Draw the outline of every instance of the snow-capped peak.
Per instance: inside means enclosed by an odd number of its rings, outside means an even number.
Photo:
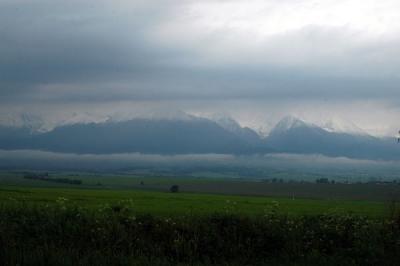
[[[337,133],[343,133],[355,135],[369,135],[367,133],[352,122],[338,117],[333,117],[326,121],[308,122],[294,116],[286,116],[278,122],[273,130],[279,132],[287,131],[287,130],[300,127],[317,127],[322,129],[328,132]]]
[[[272,123],[266,122],[262,125],[258,126],[254,128],[253,128],[258,135],[262,138],[264,138],[268,137],[268,136],[272,130],[273,130],[274,126]]]
[[[225,129],[231,132],[237,132],[241,130],[242,130],[242,128],[236,120],[227,115],[219,113],[218,113],[211,115],[211,117],[209,119],[215,122],[220,126]]]
[[[159,120],[182,120],[184,121],[196,119],[197,117],[194,116],[180,110],[176,110],[172,109],[173,110],[167,109],[155,109],[142,116],[142,118],[152,119]]]
[[[64,120],[59,124],[62,125],[67,125],[80,124],[99,123],[103,123],[109,121],[111,118],[108,116],[104,116],[91,114],[86,112],[82,112],[84,113],[74,113],[68,118]]]
[[[307,126],[314,126],[302,120],[301,119],[291,115],[290,115],[281,119],[276,125],[273,130],[274,131],[280,131],[280,132],[295,128]]]
[[[43,132],[48,131],[51,126],[49,123],[44,121],[40,116],[27,113],[18,113],[20,114],[15,114],[11,115],[11,114],[0,117],[0,125],[11,127],[24,128],[28,128],[32,133],[37,132]]]
[[[190,120],[195,119],[195,117],[186,113],[181,111],[169,110],[161,110],[155,109],[153,110],[148,110],[145,112],[139,112],[136,110],[121,112],[117,112],[110,114],[106,115],[97,113],[90,113],[86,112],[80,113],[74,113],[69,117],[61,122],[60,125],[84,124],[93,123],[121,122],[136,119],[161,120]]]
[[[325,122],[320,125],[323,129],[329,132],[342,133],[344,133],[356,135],[368,135],[367,133],[352,122],[342,118],[334,117]]]

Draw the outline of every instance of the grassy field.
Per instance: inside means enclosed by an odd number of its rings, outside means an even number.
[[[148,213],[158,215],[166,215],[205,214],[217,212],[222,212],[237,213],[251,215],[258,215],[269,211],[275,209],[281,213],[286,213],[290,215],[311,214],[315,215],[326,213],[351,213],[376,217],[388,215],[389,210],[386,202],[372,201],[338,200],[305,199],[299,198],[295,199],[282,197],[265,197],[245,196],[223,195],[191,193],[176,193],[134,190],[118,190],[96,189],[70,188],[34,188],[30,187],[2,186],[0,189],[0,202],[4,203],[8,203],[16,201],[31,204],[53,204],[64,198],[67,204],[89,207],[98,207],[107,204],[112,205],[124,201],[130,201],[135,211],[139,213]]]
[[[64,197],[68,203],[81,206],[96,207],[106,204],[116,204],[122,201],[131,201],[137,213],[149,213],[158,215],[195,214],[201,214],[217,212],[231,212],[256,215],[261,214],[274,208],[280,212],[292,215],[334,213],[351,213],[376,217],[388,215],[393,207],[390,201],[396,198],[400,191],[400,185],[344,184],[284,183],[268,183],[256,180],[180,177],[141,177],[122,175],[113,175],[82,173],[52,173],[50,176],[83,180],[82,185],[75,185],[28,179],[23,178],[23,172],[1,172],[0,177],[0,202],[5,203],[15,201],[32,204],[37,203],[51,204]],[[178,184],[181,192],[177,193],[169,193],[169,187],[174,184]]]
[[[116,204],[121,201],[131,200],[136,212],[167,215],[196,213],[229,212],[256,215],[262,214],[273,207],[279,206],[279,212],[293,215],[334,213],[351,213],[365,215],[372,217],[387,216],[392,210],[391,201],[400,199],[400,185],[346,184],[285,183],[267,183],[259,180],[243,179],[209,178],[177,177],[142,177],[113,174],[83,173],[50,173],[53,177],[76,179],[82,180],[82,185],[76,185],[57,183],[40,180],[33,180],[24,178],[24,172],[0,172],[0,202],[4,203],[14,201],[29,203],[42,203],[53,204],[60,198],[65,198],[69,204],[92,207],[96,207],[106,204]],[[169,188],[175,184],[179,185],[180,193],[170,193]]]

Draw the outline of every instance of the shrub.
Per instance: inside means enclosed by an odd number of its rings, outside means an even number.
[[[173,193],[178,193],[179,191],[179,186],[177,185],[172,185],[170,188],[170,192]]]

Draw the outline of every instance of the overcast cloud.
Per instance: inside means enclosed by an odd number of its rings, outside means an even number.
[[[372,130],[391,130],[397,126],[395,117],[399,114],[400,46],[400,2],[395,0],[294,0],[244,1],[240,0],[202,1],[163,0],[159,1],[53,0],[0,0],[0,100],[3,106],[1,111],[33,108],[47,110],[53,106],[64,106],[65,110],[77,109],[77,105],[102,108],[110,104],[130,101],[136,106],[150,106],[157,103],[196,113],[202,113],[212,110],[229,112],[244,124],[253,124],[248,118],[250,112],[283,114],[288,112],[311,116],[314,110],[308,110],[311,103],[328,114],[343,116],[343,106],[355,106],[350,116],[357,124]],[[376,113],[369,122],[364,121],[366,112]]]

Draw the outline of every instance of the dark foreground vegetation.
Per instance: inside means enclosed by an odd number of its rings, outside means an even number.
[[[88,209],[69,204],[61,197],[56,204],[3,203],[0,207],[0,265],[322,265],[397,265],[400,260],[400,221],[397,217],[373,219],[367,217],[341,214],[305,216],[288,216],[279,214],[272,208],[263,215],[252,217],[227,212],[201,215],[185,215],[170,217],[136,214],[132,204],[128,201],[113,205],[107,205],[94,209]]]

